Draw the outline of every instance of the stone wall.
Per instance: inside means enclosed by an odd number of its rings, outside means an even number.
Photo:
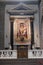
[[[0,49],[3,49],[4,47],[4,16],[5,8],[3,4],[0,4]]]
[[[40,46],[42,50],[43,48],[43,18],[42,20],[43,12],[43,0],[41,0],[40,7]]]

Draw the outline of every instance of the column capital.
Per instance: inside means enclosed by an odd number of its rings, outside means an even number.
[[[14,18],[12,17],[10,17],[10,21],[13,22],[14,20]]]
[[[30,17],[30,21],[33,22],[34,18],[35,17]]]

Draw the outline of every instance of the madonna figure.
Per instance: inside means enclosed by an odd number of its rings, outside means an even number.
[[[27,37],[27,28],[25,24],[24,23],[20,23],[19,33],[18,31],[17,36],[18,37],[20,38],[20,41],[24,41]]]

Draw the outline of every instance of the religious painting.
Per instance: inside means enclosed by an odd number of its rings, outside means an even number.
[[[31,44],[31,32],[30,34],[31,30],[30,25],[30,20],[26,19],[16,19],[14,22],[13,28],[14,30],[13,35],[14,33],[14,37],[13,42],[16,42],[13,44],[20,45],[26,45],[27,43],[27,45],[30,44]]]

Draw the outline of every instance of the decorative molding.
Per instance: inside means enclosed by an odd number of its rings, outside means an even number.
[[[11,10],[7,10],[7,12],[11,15],[32,15],[38,11],[33,9],[32,9],[25,4],[23,3],[21,3],[15,6],[16,7],[9,9]]]
[[[34,15],[29,15],[31,16],[27,15],[29,16],[22,16],[18,15],[20,16],[15,16],[11,15],[10,18],[14,19],[18,18],[16,19],[20,18],[18,19],[22,18],[26,18],[24,19],[29,18],[31,18],[29,17],[34,18]]]
[[[37,5],[35,4],[40,4],[41,0],[2,0],[1,2],[0,0],[0,4],[13,4],[11,5],[15,4],[13,5],[17,4],[22,3],[20,2],[27,4],[32,4]]]
[[[29,6],[23,3],[20,3],[13,8],[11,9],[14,10],[23,10],[24,9],[25,10],[33,10],[29,8]],[[20,8],[24,8],[22,9]]]
[[[38,0],[0,0],[1,1],[40,1]]]

